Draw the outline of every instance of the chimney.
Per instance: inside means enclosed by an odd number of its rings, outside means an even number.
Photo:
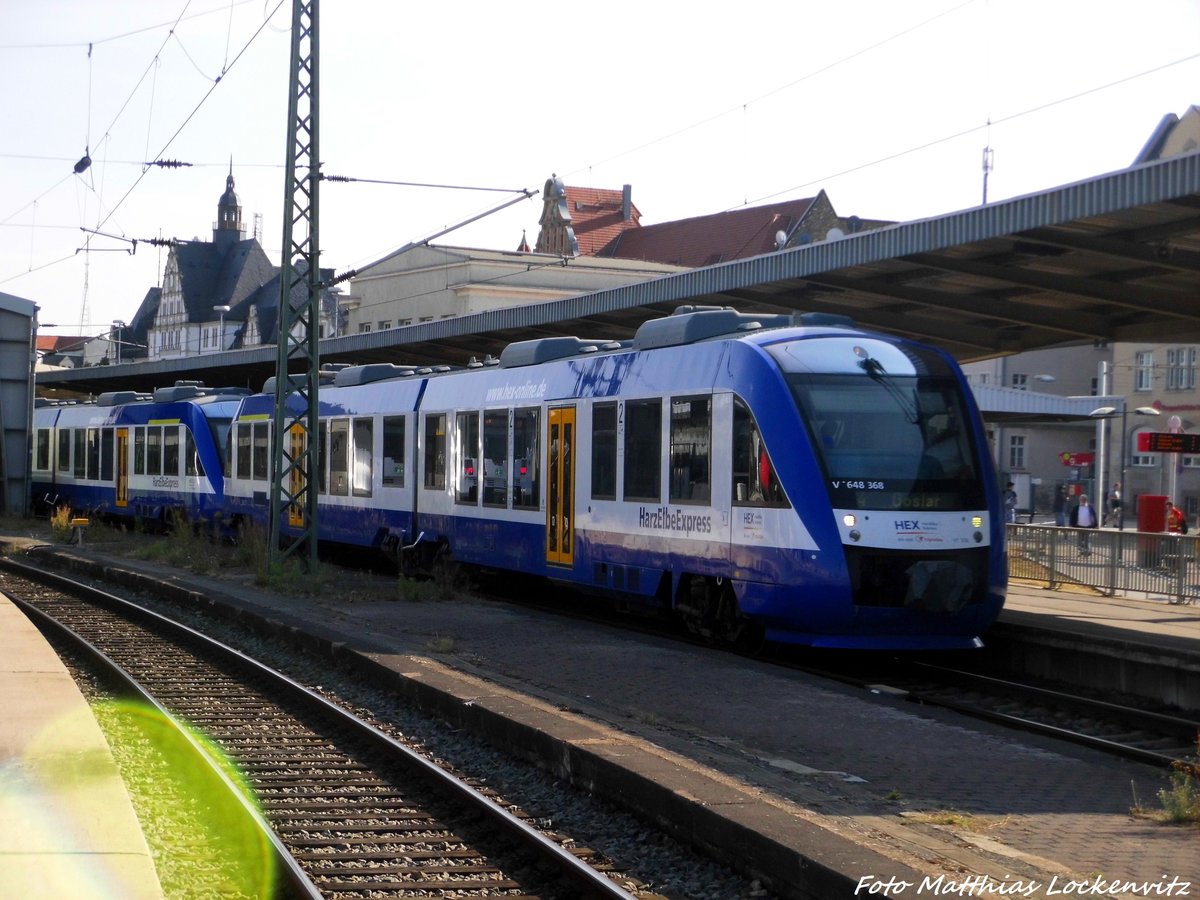
[[[624,184],[622,191],[622,221],[629,222],[632,216],[631,191],[631,184]]]

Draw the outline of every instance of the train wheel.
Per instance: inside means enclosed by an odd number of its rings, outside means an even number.
[[[736,647],[740,649],[754,649],[761,641],[761,630],[741,612],[731,583],[726,580],[709,577],[689,576],[681,586],[677,608],[688,630],[714,644]]]

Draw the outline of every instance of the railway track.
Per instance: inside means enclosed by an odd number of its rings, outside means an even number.
[[[1185,761],[1195,761],[1200,733],[1199,721],[1001,678],[925,663],[907,663],[885,676],[884,682],[862,684],[870,690],[904,697],[914,702],[946,708],[1014,728],[1067,740],[1112,754],[1150,764],[1169,767]]]
[[[621,898],[658,896],[636,877],[615,871],[603,855],[574,845],[570,837],[543,830],[482,784],[468,782],[302,685],[193,630],[112,595],[53,576],[57,584],[48,587],[41,572],[36,583],[7,574],[3,587],[43,627],[77,635],[127,674],[120,676],[128,686],[135,682],[166,712],[214,742],[243,776],[254,795],[245,802],[249,814],[261,820],[265,837],[280,859],[288,897],[420,897],[424,896],[603,897]]]

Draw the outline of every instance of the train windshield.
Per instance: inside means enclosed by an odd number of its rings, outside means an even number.
[[[985,503],[977,456],[961,389],[949,365],[941,356],[919,348],[903,347],[875,340],[835,338],[818,341],[798,341],[769,348],[784,371],[824,472],[833,507],[842,509],[951,510],[981,509]]]

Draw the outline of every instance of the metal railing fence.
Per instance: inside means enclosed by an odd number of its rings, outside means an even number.
[[[1200,561],[1198,557],[1198,536],[1101,529],[1090,529],[1037,525],[1007,524],[1009,577],[1044,582],[1050,589],[1072,584],[1092,587],[1108,595],[1128,594],[1167,599],[1171,603],[1194,603],[1200,600]]]

